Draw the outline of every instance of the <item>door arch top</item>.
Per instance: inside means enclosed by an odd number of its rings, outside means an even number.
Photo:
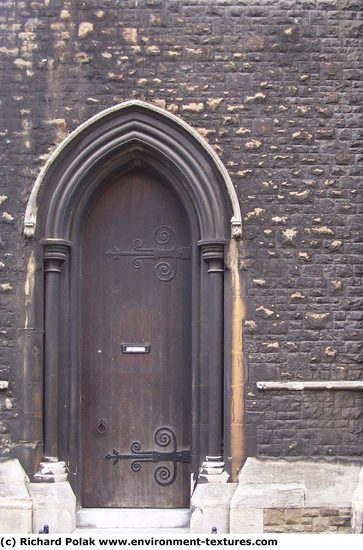
[[[24,222],[24,236],[34,237],[37,225],[39,198],[40,192],[50,193],[44,218],[43,237],[68,239],[69,235],[66,221],[79,195],[80,186],[85,193],[85,176],[96,169],[107,159],[120,156],[120,165],[127,151],[143,151],[167,164],[169,168],[189,184],[189,193],[200,217],[200,231],[202,239],[220,239],[225,237],[225,222],[223,212],[230,211],[231,236],[237,239],[241,237],[242,226],[241,213],[237,195],[229,174],[216,153],[203,137],[188,124],[178,117],[158,107],[139,100],[131,100],[104,110],[89,119],[79,126],[56,148],[42,169],[35,182],[27,205]]]

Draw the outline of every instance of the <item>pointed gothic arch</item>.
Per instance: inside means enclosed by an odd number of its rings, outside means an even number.
[[[34,185],[28,202],[24,220],[24,234],[28,237],[34,237],[37,227],[39,200],[42,193],[54,191],[54,203],[60,197],[70,200],[77,187],[76,182],[80,180],[79,170],[93,169],[106,155],[120,153],[136,144],[154,151],[166,162],[172,163],[182,171],[194,190],[196,201],[200,201],[200,214],[207,219],[207,212],[216,207],[224,194],[223,200],[227,200],[232,234],[236,238],[241,237],[242,225],[240,206],[236,192],[227,170],[213,149],[203,137],[188,124],[178,117],[160,108],[142,101],[132,100],[105,110],[90,118],[74,130],[54,151],[41,171]],[[68,203],[56,204],[59,210],[66,208]],[[204,228],[206,233],[211,230],[204,218]],[[213,213],[209,212],[211,217],[210,222],[213,218]],[[54,226],[53,231],[61,229]]]
[[[104,111],[82,124],[57,148],[38,177],[29,200],[24,223],[24,235],[42,240],[44,265],[44,457],[66,460],[73,472],[78,470],[80,421],[79,324],[79,252],[83,227],[92,204],[114,173],[124,174],[136,167],[142,167],[165,179],[181,202],[188,215],[195,245],[193,269],[193,295],[192,424],[193,470],[196,476],[201,463],[208,456],[223,457],[223,407],[224,319],[223,304],[224,296],[225,246],[231,237],[238,239],[241,235],[241,214],[235,190],[226,170],[214,151],[200,135],[184,122],[163,110],[140,101],[131,101]],[[208,409],[207,420],[201,418],[201,410]],[[81,480],[76,475],[75,486],[77,494]]]

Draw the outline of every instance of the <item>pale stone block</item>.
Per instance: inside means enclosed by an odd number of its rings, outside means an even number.
[[[194,508],[196,509],[192,510],[190,524],[190,532],[193,533],[201,533],[203,528],[203,519],[204,517],[201,509],[199,508]]]
[[[81,22],[78,29],[78,35],[80,38],[84,38],[93,32],[93,23],[89,22]]]
[[[356,534],[362,534],[363,532],[363,501],[357,502],[356,500],[354,503],[353,501],[352,514],[352,532]]]
[[[49,526],[50,533],[72,533],[76,527],[76,498],[68,481],[56,483],[30,483],[28,486],[29,492],[33,499],[33,532],[38,533],[45,525]]]
[[[352,502],[352,532],[356,534],[363,534],[363,467],[362,467],[359,474],[358,484],[356,489],[353,495]]]
[[[130,508],[126,509],[106,508],[80,508],[77,512],[77,527],[83,529],[161,529],[184,529],[189,526],[190,518],[190,509],[134,509]]]
[[[231,508],[283,508],[299,508],[304,507],[305,493],[305,487],[303,483],[291,483],[287,484],[279,483],[272,483],[274,484],[256,485],[249,484],[245,485],[240,484],[237,489],[231,501]]]
[[[230,533],[237,533],[241,534],[246,533],[263,533],[263,509],[235,509],[230,509]]]
[[[48,460],[40,463],[39,467],[39,471],[34,476],[37,482],[60,482],[67,481],[67,476],[66,465],[64,461],[60,461],[49,458]]]
[[[203,483],[204,481],[208,483],[221,483],[226,484],[230,476],[229,475],[225,470],[217,468],[213,468],[207,469],[204,468],[200,474],[199,476],[199,480]]]
[[[360,465],[356,463],[331,463],[321,460],[311,460],[307,459],[290,462],[282,459],[266,459],[262,460],[249,457],[246,462],[239,476],[240,485],[250,484],[263,486],[267,484],[273,484],[278,480],[281,484],[300,483],[305,484],[306,491],[305,498],[305,506],[311,508],[325,506],[341,508],[342,507],[351,506],[352,496],[357,487]]]
[[[10,509],[0,507],[0,533],[9,534],[28,534],[32,533],[32,512],[31,507],[28,509],[23,509],[19,507]]]
[[[28,481],[28,477],[17,459],[0,458],[0,484],[9,482],[13,482],[24,483]]]
[[[191,507],[192,511],[190,527],[191,533],[212,533],[212,528],[216,528],[218,534],[229,533],[229,524],[230,514],[229,505],[233,494],[236,488],[236,484],[218,483],[198,484],[191,500]]]
[[[32,500],[26,488],[26,474],[17,459],[2,459],[0,462],[0,533],[32,533]]]

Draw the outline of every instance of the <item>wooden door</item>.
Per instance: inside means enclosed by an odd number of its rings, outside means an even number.
[[[134,171],[113,180],[96,200],[85,224],[82,240],[81,274],[82,390],[81,394],[83,507],[139,507],[176,508],[189,506],[190,476],[191,372],[191,235],[187,217],[182,204],[167,184],[141,171]]]

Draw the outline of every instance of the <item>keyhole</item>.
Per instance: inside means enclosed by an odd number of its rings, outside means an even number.
[[[98,433],[102,434],[106,432],[107,428],[107,424],[106,420],[102,419],[99,419],[96,430],[97,430]]]

